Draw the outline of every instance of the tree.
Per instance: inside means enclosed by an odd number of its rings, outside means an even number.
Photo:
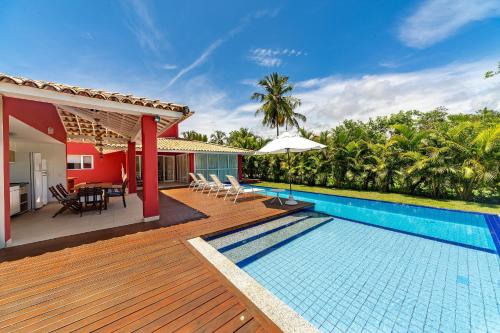
[[[496,75],[499,75],[500,73],[500,63],[499,61],[498,66],[496,71],[492,70],[486,72],[485,74],[485,78],[490,78]]]
[[[210,139],[209,142],[212,143],[222,145],[226,144],[227,140],[227,137],[225,132],[218,130],[216,131],[210,135]]]
[[[193,130],[190,131],[187,131],[182,133],[182,137],[187,140],[197,141],[206,142],[208,141],[208,136],[197,132]]]
[[[433,197],[494,202],[500,202],[500,112],[484,108],[473,114],[449,114],[445,108],[439,108],[426,112],[411,110],[374,118],[366,122],[347,120],[330,130],[317,133],[299,127],[300,135],[327,145],[326,149],[292,155],[291,173],[292,181],[301,184],[331,186],[343,188],[396,192]],[[287,162],[283,155],[244,156],[243,171],[246,176],[281,182],[287,181]],[[228,144],[248,149],[257,150],[265,144],[267,140],[243,128],[228,135]]]
[[[300,99],[289,95],[293,89],[292,85],[288,83],[289,78],[275,72],[261,79],[258,84],[264,91],[264,93],[256,92],[251,96],[251,100],[256,100],[262,104],[256,112],[256,116],[262,113],[263,117],[262,124],[276,129],[277,136],[279,136],[279,126],[285,126],[287,130],[290,127],[299,127],[299,121],[306,122],[306,116],[294,111],[300,104]]]

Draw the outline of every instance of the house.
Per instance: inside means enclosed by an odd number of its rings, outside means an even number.
[[[4,198],[0,202],[0,248],[11,242],[11,220],[22,202],[24,209],[36,209],[52,199],[46,189],[57,184],[67,184],[69,188],[78,183],[104,182],[121,183],[125,174],[129,180],[129,195],[137,192],[137,184],[142,191],[142,204],[141,221],[159,220],[159,186],[167,186],[171,183],[178,185],[189,181],[188,172],[198,172],[207,175],[215,172],[223,180],[228,173],[241,178],[242,156],[251,152],[244,149],[179,139],[179,124],[193,114],[187,106],[128,95],[22,78],[0,74],[0,134],[3,152],[0,157],[3,170],[0,174],[0,186],[4,191]],[[42,182],[36,187],[44,189],[40,194],[33,190],[36,182]],[[33,177],[40,167],[41,178]],[[11,212],[11,206],[16,207],[16,211]]]

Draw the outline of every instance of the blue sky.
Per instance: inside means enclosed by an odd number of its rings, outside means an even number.
[[[364,119],[405,109],[429,110],[438,106],[447,106],[451,112],[470,112],[486,106],[500,109],[500,79],[483,80],[483,72],[495,68],[500,58],[500,0],[352,1],[120,1],[0,1],[0,72],[38,79],[135,94],[189,105],[197,114],[183,124],[182,130],[194,129],[207,133],[217,129],[228,131],[244,126],[263,134],[272,133],[261,126],[258,118],[253,117],[256,106],[249,97],[257,88],[254,83],[261,77],[274,71],[289,75],[303,104],[299,110],[308,116],[307,128],[320,130],[333,126],[345,118]]]

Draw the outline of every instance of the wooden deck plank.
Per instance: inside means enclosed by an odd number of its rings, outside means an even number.
[[[259,196],[255,198],[245,199],[236,204],[185,189],[173,189],[160,193],[161,221],[72,236],[25,246],[0,250],[0,331],[78,331],[82,332],[95,331],[103,332],[140,330],[146,332],[157,330],[162,331],[197,332],[228,331],[255,332],[260,331],[275,332],[279,329],[251,303],[221,274],[185,241],[189,238],[226,231],[259,222],[305,208],[307,204],[291,207],[272,205],[268,197]]]
[[[57,317],[69,316],[73,313],[79,313],[83,309],[87,310],[95,306],[102,304],[108,304],[113,301],[118,304],[121,299],[124,302],[128,300],[133,296],[135,299],[148,292],[159,292],[168,284],[176,283],[178,279],[185,278],[195,278],[203,274],[207,274],[207,272],[198,266],[190,270],[172,277],[170,274],[166,274],[164,271],[154,275],[146,275],[143,280],[139,283],[135,281],[125,284],[113,289],[112,291],[104,289],[98,288],[99,292],[84,296],[81,295],[64,300],[58,304],[50,303],[44,306],[33,307],[31,312],[20,313],[19,315],[8,318],[0,323],[0,327],[20,325],[26,326],[32,323],[48,319],[53,320]],[[150,278],[156,279],[152,282]]]

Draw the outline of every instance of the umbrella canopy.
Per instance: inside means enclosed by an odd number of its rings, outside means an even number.
[[[255,153],[258,154],[274,154],[287,153],[288,157],[289,192],[290,190],[289,198],[286,202],[286,204],[291,205],[296,205],[297,203],[293,198],[291,185],[290,168],[290,152],[303,152],[313,150],[319,150],[327,147],[322,144],[307,139],[298,135],[294,135],[288,132],[285,132],[276,139],[272,141],[267,144],[262,148]]]
[[[258,154],[276,154],[292,152],[302,152],[312,150],[317,150],[325,148],[326,146],[322,144],[307,139],[298,135],[294,135],[288,132],[285,132],[276,139],[272,141],[267,144],[262,148],[255,153]]]

